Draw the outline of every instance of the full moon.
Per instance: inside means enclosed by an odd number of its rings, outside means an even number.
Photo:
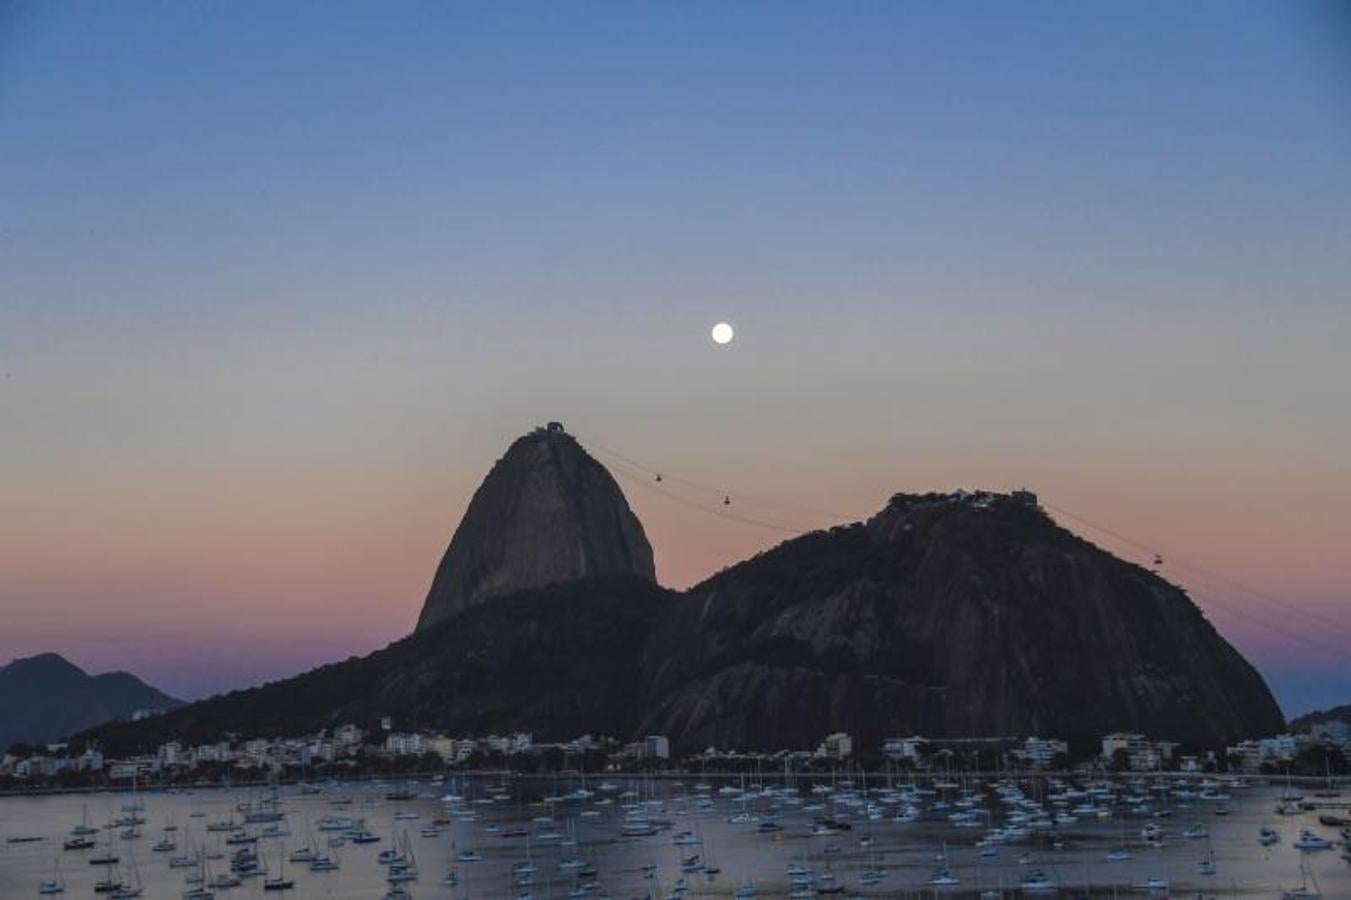
[[[734,331],[731,325],[725,322],[720,322],[712,327],[711,334],[712,338],[715,343],[722,345],[730,343],[733,339],[734,335]]]

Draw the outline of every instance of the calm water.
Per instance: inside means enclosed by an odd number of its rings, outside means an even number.
[[[1173,896],[1274,896],[1301,883],[1301,861],[1326,898],[1351,898],[1351,864],[1342,858],[1338,830],[1318,825],[1316,814],[1276,815],[1280,788],[1226,789],[1228,800],[1204,800],[1149,791],[1155,814],[1131,810],[1127,786],[1116,784],[1113,796],[1085,795],[1045,783],[1021,782],[1024,799],[976,785],[961,805],[962,790],[896,783],[892,792],[836,785],[833,794],[809,785],[735,793],[741,782],[713,781],[702,790],[694,777],[682,783],[613,779],[610,783],[586,782],[591,795],[554,800],[583,786],[578,780],[536,781],[472,778],[443,783],[325,785],[318,794],[287,787],[278,792],[286,837],[260,837],[256,845],[270,872],[294,879],[294,891],[264,893],[262,875],[217,892],[217,897],[382,898],[388,886],[379,852],[406,843],[420,875],[405,887],[413,897],[668,897],[684,877],[687,897],[731,897],[741,885],[753,884],[759,897],[785,897],[791,891],[790,865],[810,870],[823,887],[832,875],[848,896],[964,896],[1001,888],[1012,898],[1031,871],[1042,870],[1063,895],[1150,895],[1139,886],[1154,878],[1168,881]],[[121,828],[105,828],[134,799],[128,794],[83,794],[0,799],[0,898],[37,896],[39,882],[52,878],[56,861],[70,896],[94,897],[94,883],[110,871],[87,860],[110,847],[120,859],[113,876],[142,886],[145,898],[179,898],[192,868],[169,868],[170,856],[201,854],[210,876],[229,871],[228,833],[207,831],[207,823],[242,818],[238,806],[266,800],[270,792],[238,789],[143,794],[141,837],[123,838]],[[359,818],[380,841],[358,845],[319,827],[326,817]],[[313,873],[305,863],[282,861],[305,845],[336,858],[338,871]],[[99,829],[93,850],[62,850],[63,839],[85,818]],[[1032,819],[1028,834],[979,847],[976,842],[1011,819]],[[1332,849],[1304,853],[1292,846],[1302,827],[1333,841]],[[1076,821],[1065,820],[1051,829],[1034,826],[1038,804],[1049,812],[1081,809]],[[929,883],[944,860],[959,884],[940,890]],[[698,853],[718,874],[682,870],[682,862]],[[1146,845],[1141,830],[1151,822],[1162,828],[1162,848]],[[1259,828],[1266,823],[1279,830],[1279,844],[1259,846]],[[525,886],[512,866],[528,860],[536,869]],[[411,800],[386,800],[386,793],[406,788],[417,795]],[[1215,875],[1203,875],[1199,863],[1213,851]],[[436,819],[450,819],[438,835],[422,834]],[[166,836],[177,846],[173,852],[152,849]],[[645,831],[641,818],[656,833],[625,837],[622,829]],[[1124,845],[1131,859],[1108,861]],[[910,806],[915,822],[894,821]],[[819,827],[826,817],[851,828]],[[881,874],[876,884],[864,884],[868,871]],[[15,837],[39,837],[38,841],[10,843]],[[482,860],[459,861],[470,850]],[[445,883],[453,870],[459,883]]]

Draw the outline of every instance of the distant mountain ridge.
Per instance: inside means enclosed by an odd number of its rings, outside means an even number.
[[[45,653],[17,659],[0,668],[0,751],[15,743],[46,743],[117,719],[129,717],[138,709],[161,709],[168,711],[181,707],[185,703],[150,686],[132,674],[118,671],[92,676],[56,653]]]
[[[1334,721],[1351,722],[1351,704],[1343,704],[1329,709],[1312,711],[1292,719],[1288,724],[1290,732],[1308,732],[1313,725]]]
[[[1055,524],[1029,493],[898,494],[869,521],[795,537],[680,593],[654,585],[643,568],[585,578],[549,577],[542,586],[478,598],[381,651],[258,688],[206,700],[155,721],[100,730],[116,749],[147,749],[162,739],[208,740],[227,730],[264,735],[292,734],[391,716],[399,729],[437,729],[463,736],[520,729],[548,742],[593,731],[621,738],[665,733],[676,750],[813,748],[830,731],[848,731],[861,746],[876,746],[886,737],[916,733],[937,737],[1038,735],[1091,743],[1109,731],[1126,730],[1208,746],[1279,731],[1285,722],[1262,677],[1220,636],[1184,592],[1148,570],[1119,559]],[[511,570],[512,556],[485,545],[479,557]],[[530,480],[539,467],[525,465],[514,477]],[[629,539],[616,533],[601,540],[617,547]],[[523,533],[541,534],[540,523],[525,522]],[[444,561],[437,577],[457,578]],[[602,507],[621,509],[607,496]]]

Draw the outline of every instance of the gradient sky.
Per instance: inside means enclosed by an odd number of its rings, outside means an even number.
[[[1351,351],[1351,29],[1336,3],[568,3],[0,3],[0,658],[53,649],[94,671],[123,666],[184,697],[254,682],[380,646],[410,630],[439,557],[476,484],[513,437],[545,419],[562,418],[583,440],[733,494],[743,514],[801,528],[823,519],[750,505],[758,497],[864,517],[897,490],[1030,486],[1050,503],[1164,552],[1166,567],[1268,678],[1288,714],[1351,700]],[[662,583],[681,587],[781,539],[783,533],[709,516],[621,480],[655,546]],[[737,326],[736,343],[715,349],[707,329],[722,318]],[[1144,552],[1066,520],[1066,525],[1135,560]],[[1258,592],[1199,575],[1182,559]]]

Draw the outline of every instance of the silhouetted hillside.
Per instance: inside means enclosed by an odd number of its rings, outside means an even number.
[[[1308,732],[1313,725],[1334,721],[1351,722],[1351,704],[1345,704],[1328,709],[1310,712],[1300,716],[1290,721],[1288,726],[1291,732]]]
[[[204,700],[156,720],[99,730],[110,752],[144,751],[172,738],[193,744],[214,740],[227,731],[267,737],[313,732],[349,721],[374,728],[383,716],[391,716],[397,729],[436,728],[460,735],[529,730],[540,740],[571,738],[585,732],[623,734],[636,725],[638,709],[632,702],[639,676],[640,653],[653,625],[677,595],[641,578],[610,576],[526,591],[466,610],[452,622],[432,626],[365,657],[327,665],[296,677]]]
[[[597,732],[624,738],[646,733],[667,734],[678,750],[807,748],[832,731],[847,730],[865,747],[897,734],[944,736],[1043,735],[1086,742],[1114,729],[1209,746],[1280,730],[1284,720],[1260,675],[1220,636],[1180,588],[1059,528],[1026,492],[897,495],[870,521],[792,539],[678,594],[651,584],[651,553],[641,527],[608,472],[557,426],[520,437],[484,480],[443,559],[416,634],[367,657],[326,666],[295,678],[198,703],[160,721],[103,730],[110,745],[148,748],[171,737],[195,744],[231,731],[258,736],[300,734],[350,721],[369,726],[390,715],[399,729],[432,728],[463,736],[523,729],[546,741]],[[608,576],[568,581],[593,572]]]
[[[0,750],[16,743],[46,743],[116,719],[127,718],[138,709],[172,709],[182,706],[182,702],[163,693],[124,671],[92,676],[53,652],[31,657],[18,659],[0,669]]]
[[[650,707],[640,730],[668,735],[681,746],[805,747],[834,730],[848,731],[866,746],[898,734],[964,736],[1041,734],[1086,742],[1119,728],[1211,746],[1235,737],[1275,733],[1283,719],[1262,678],[1215,630],[1182,591],[1138,566],[1122,561],[1056,525],[1027,495],[899,495],[871,521],[794,539],[711,578],[688,592],[646,655],[645,677]]]
[[[1243,736],[1275,733],[1282,718],[1263,681],[1179,589],[1061,529],[1035,506],[1006,497],[899,496],[869,522],[799,537],[729,569],[680,595],[631,576],[593,579],[520,592],[471,609],[366,657],[326,666],[293,679],[204,701],[152,722],[102,729],[111,746],[148,748],[163,740],[207,741],[226,731],[265,736],[301,733],[352,721],[369,726],[388,714],[399,728],[435,728],[461,736],[524,729],[547,741],[593,732],[624,738],[645,733],[668,734],[678,749],[811,747],[830,731],[846,730],[867,746],[895,734],[963,736],[1040,734],[1087,741],[1119,728],[1211,746]]]

